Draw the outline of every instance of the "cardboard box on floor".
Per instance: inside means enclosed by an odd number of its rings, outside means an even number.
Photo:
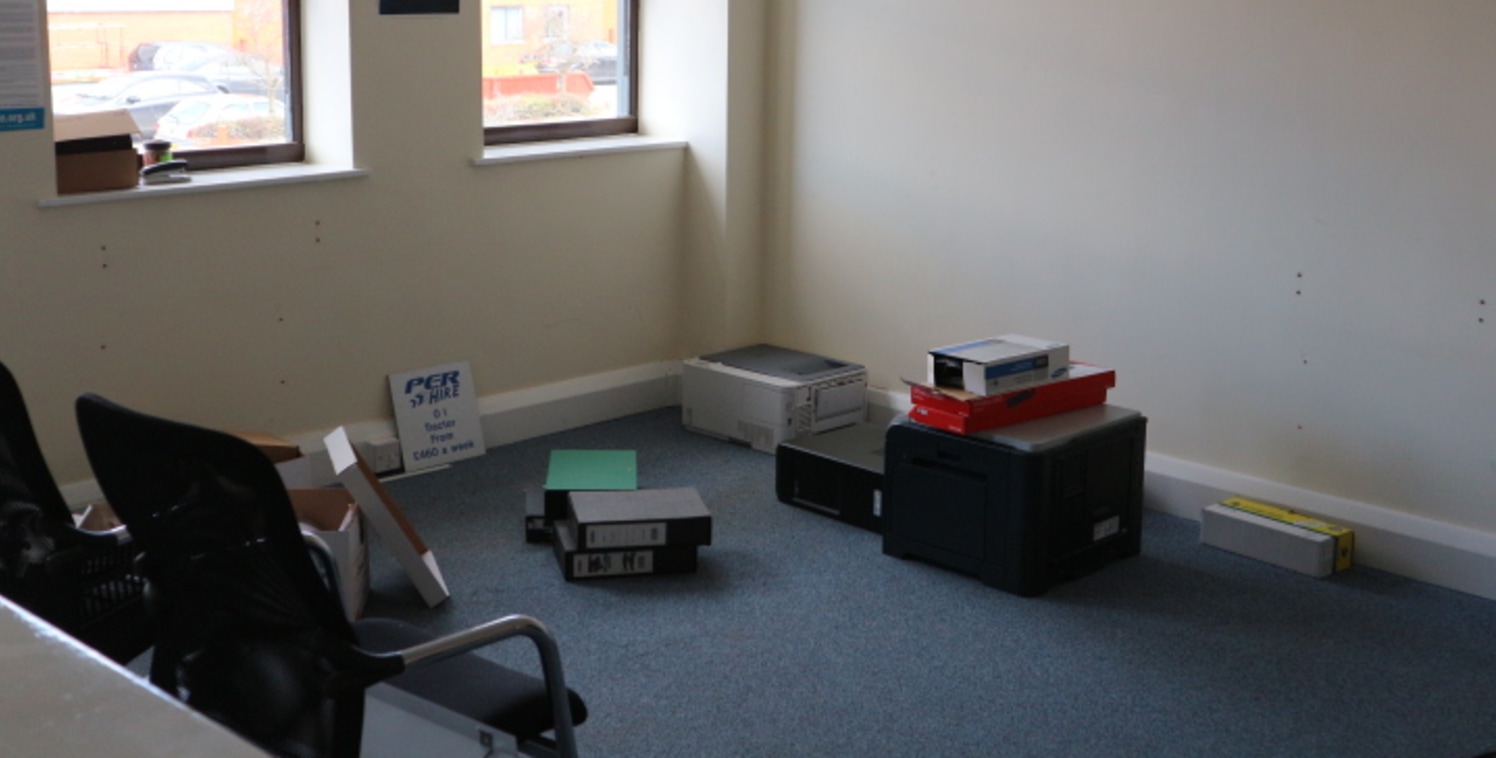
[[[228,432],[252,443],[274,463],[281,475],[302,530],[318,537],[328,548],[337,570],[340,596],[346,613],[350,620],[360,617],[367,597],[369,582],[369,570],[367,556],[367,532],[363,525],[362,512],[352,494],[343,487],[309,487],[304,481],[310,477],[287,476],[288,470],[299,472],[306,468],[306,460],[297,444],[273,435],[258,431],[232,430]]]
[[[293,507],[304,531],[315,535],[327,546],[336,567],[343,605],[350,620],[361,617],[366,600],[369,582],[369,570],[367,558],[367,535],[362,524],[361,512],[351,493],[340,487],[288,490]]]
[[[122,526],[122,522],[110,506],[103,501],[90,504],[80,513],[74,513],[74,520],[77,527],[84,530],[94,532],[103,532]]]
[[[435,559],[365,460],[356,451],[343,428],[339,427],[323,439],[335,474],[342,487],[331,491],[345,493],[357,507],[357,513],[367,518],[369,524],[393,553],[429,606],[438,605],[450,596]],[[265,433],[236,431],[231,433],[253,443],[274,461],[280,459],[276,466],[290,492],[324,489],[302,486],[311,479],[306,464],[308,460],[294,444]],[[358,559],[353,576],[362,578],[363,586],[359,590],[357,606],[361,609],[368,585],[367,555],[365,550]],[[357,544],[367,544],[367,531],[360,528]],[[334,497],[302,494],[303,502],[312,497]],[[340,543],[345,538],[335,537]]]
[[[252,443],[265,454],[272,462],[277,464],[302,457],[302,452],[299,446],[292,442],[271,434],[249,430],[230,430],[229,433]]]
[[[391,550],[414,584],[428,606],[435,606],[446,600],[450,595],[433,554],[425,545],[365,460],[356,452],[343,427],[339,427],[323,439],[338,479],[353,495],[381,539]]]
[[[55,116],[53,126],[58,195],[131,188],[139,184],[140,155],[134,150],[132,134],[138,130],[134,120],[125,109]]]

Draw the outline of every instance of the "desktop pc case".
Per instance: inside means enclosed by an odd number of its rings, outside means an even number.
[[[976,576],[987,584],[1020,596],[1040,596],[1054,583],[1087,574],[1112,561],[1139,554],[1140,541],[1146,419],[1136,412],[1106,404],[1007,427],[986,434],[960,435],[905,421],[891,426],[887,432],[883,513],[884,554],[911,557]]]
[[[801,436],[835,429],[865,420],[867,373],[863,366],[790,349],[761,344],[684,360],[682,376],[682,422],[689,430],[745,444],[759,451],[773,454],[780,443]]]

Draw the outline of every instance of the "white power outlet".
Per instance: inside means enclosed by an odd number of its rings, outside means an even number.
[[[402,452],[399,441],[393,438],[383,438],[368,441],[369,463],[376,473],[380,474],[400,470],[403,466]]]

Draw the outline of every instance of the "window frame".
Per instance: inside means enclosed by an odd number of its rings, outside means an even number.
[[[302,95],[302,17],[301,0],[282,0],[286,51],[287,105],[289,118],[287,141],[282,143],[185,151],[182,156],[188,160],[193,171],[273,164],[304,163],[306,158],[304,119],[304,99]]]
[[[287,141],[281,143],[247,146],[184,150],[177,156],[188,161],[193,172],[200,171],[263,165],[305,163],[306,149],[304,138],[304,100],[302,94],[302,0],[281,0],[283,16],[285,47],[285,64],[288,107]]]
[[[620,51],[627,50],[627,55],[620,57],[617,84],[621,103],[626,98],[629,115],[595,119],[547,123],[484,127],[484,145],[488,146],[555,141],[593,137],[638,134],[638,51],[640,0],[620,0],[620,13],[625,15],[619,27],[626,32],[625,44],[619,45]]]

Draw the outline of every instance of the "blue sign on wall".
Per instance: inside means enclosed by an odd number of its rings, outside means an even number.
[[[41,129],[45,124],[45,109],[41,107],[28,107],[26,108],[0,108],[0,131],[14,131],[36,129]]]
[[[469,362],[458,362],[388,376],[405,471],[410,472],[484,454],[486,448],[483,439],[476,392]]]

